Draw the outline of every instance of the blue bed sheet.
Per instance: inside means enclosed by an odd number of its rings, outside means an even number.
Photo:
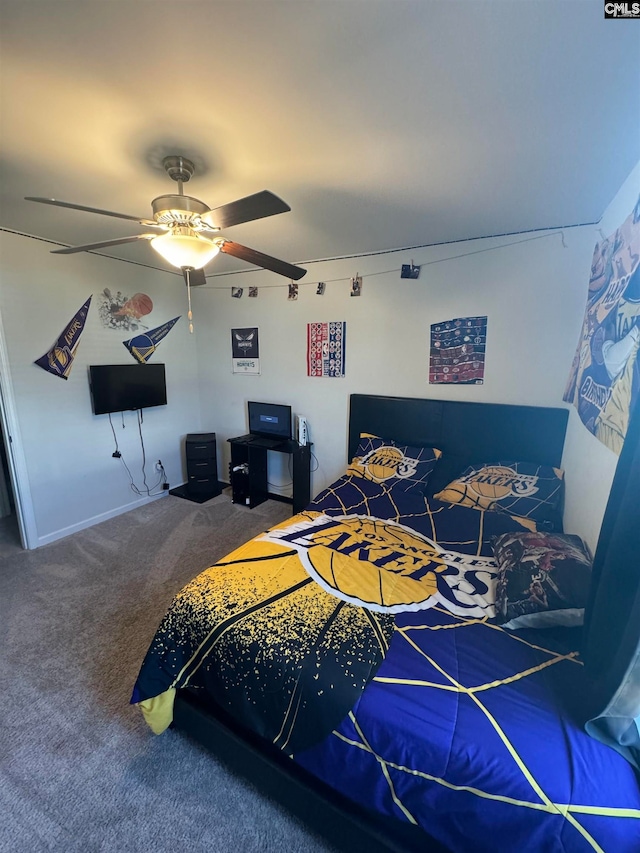
[[[466,618],[438,605],[429,609],[395,615],[394,633],[384,661],[350,713],[323,742],[295,755],[295,761],[352,799],[379,812],[421,826],[453,851],[497,853],[514,851],[638,853],[640,849],[640,785],[633,769],[617,752],[590,738],[583,730],[582,705],[587,687],[577,649],[577,630],[508,632],[484,618]],[[388,494],[377,484],[347,476],[317,498],[313,506],[327,514],[353,511],[353,505],[387,515],[428,535],[439,529],[438,542],[474,553],[490,548],[490,536],[513,519],[468,508],[461,525],[461,508],[427,501],[424,510],[416,500],[400,493]],[[475,523],[484,527],[482,548],[468,529]]]

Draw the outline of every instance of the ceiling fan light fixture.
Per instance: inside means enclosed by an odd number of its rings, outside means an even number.
[[[188,267],[195,269],[201,269],[220,252],[219,244],[201,236],[189,227],[175,227],[170,232],[154,237],[151,241],[151,246],[170,264],[178,268]]]
[[[194,163],[180,155],[171,155],[164,158],[162,163],[170,178],[178,183],[178,193],[163,194],[152,200],[153,219],[42,197],[25,197],[30,201],[133,221],[143,226],[161,229],[164,233],[146,233],[61,248],[51,249],[53,253],[66,255],[132,243],[141,240],[149,241],[161,257],[172,266],[184,270],[201,270],[221,251],[240,260],[296,281],[306,274],[306,270],[220,236],[217,232],[232,226],[290,211],[290,206],[267,189],[212,209],[199,199],[184,194],[183,184],[191,178],[195,169]],[[193,276],[195,283],[204,284],[204,276]],[[187,277],[187,286],[191,281],[191,277]]]

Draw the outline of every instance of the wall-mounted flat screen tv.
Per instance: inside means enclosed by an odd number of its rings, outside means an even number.
[[[269,403],[249,401],[248,406],[249,430],[250,434],[263,437],[280,438],[284,440],[291,439],[291,434],[292,411],[291,406]]]
[[[131,410],[135,410],[167,404],[165,364],[121,364],[119,365],[90,365],[89,376],[93,411],[95,415]]]

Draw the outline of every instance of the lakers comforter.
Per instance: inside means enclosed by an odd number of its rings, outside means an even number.
[[[453,851],[603,851],[637,853],[640,849],[640,787],[631,767],[617,753],[585,735],[574,704],[582,689],[582,667],[569,630],[552,637],[549,631],[506,631],[493,623],[496,576],[490,537],[521,528],[522,520],[503,514],[444,504],[347,474],[318,497],[305,512],[253,539],[198,576],[177,595],[156,634],[142,666],[132,698],[157,734],[171,723],[175,691],[188,688],[198,691],[321,779],[364,806],[421,826]]]

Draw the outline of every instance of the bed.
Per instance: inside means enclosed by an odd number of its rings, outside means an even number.
[[[350,397],[348,466],[344,474],[297,515],[238,548],[179,592],[151,643],[132,696],[156,733],[171,725],[241,764],[253,778],[260,773],[272,792],[279,790],[297,813],[334,832],[344,849],[463,851],[611,851],[629,853],[640,851],[640,787],[632,767],[616,752],[584,733],[579,701],[584,691],[579,629],[570,621],[540,629],[525,621],[500,619],[496,597],[501,594],[496,542],[513,558],[514,544],[533,541],[539,553],[540,536],[561,538],[562,489],[549,471],[559,471],[568,413],[565,409],[354,395]],[[491,464],[479,494],[492,497],[478,502],[463,475],[480,462]],[[495,499],[508,471],[512,497],[498,509]],[[549,501],[537,500],[548,486]]]

